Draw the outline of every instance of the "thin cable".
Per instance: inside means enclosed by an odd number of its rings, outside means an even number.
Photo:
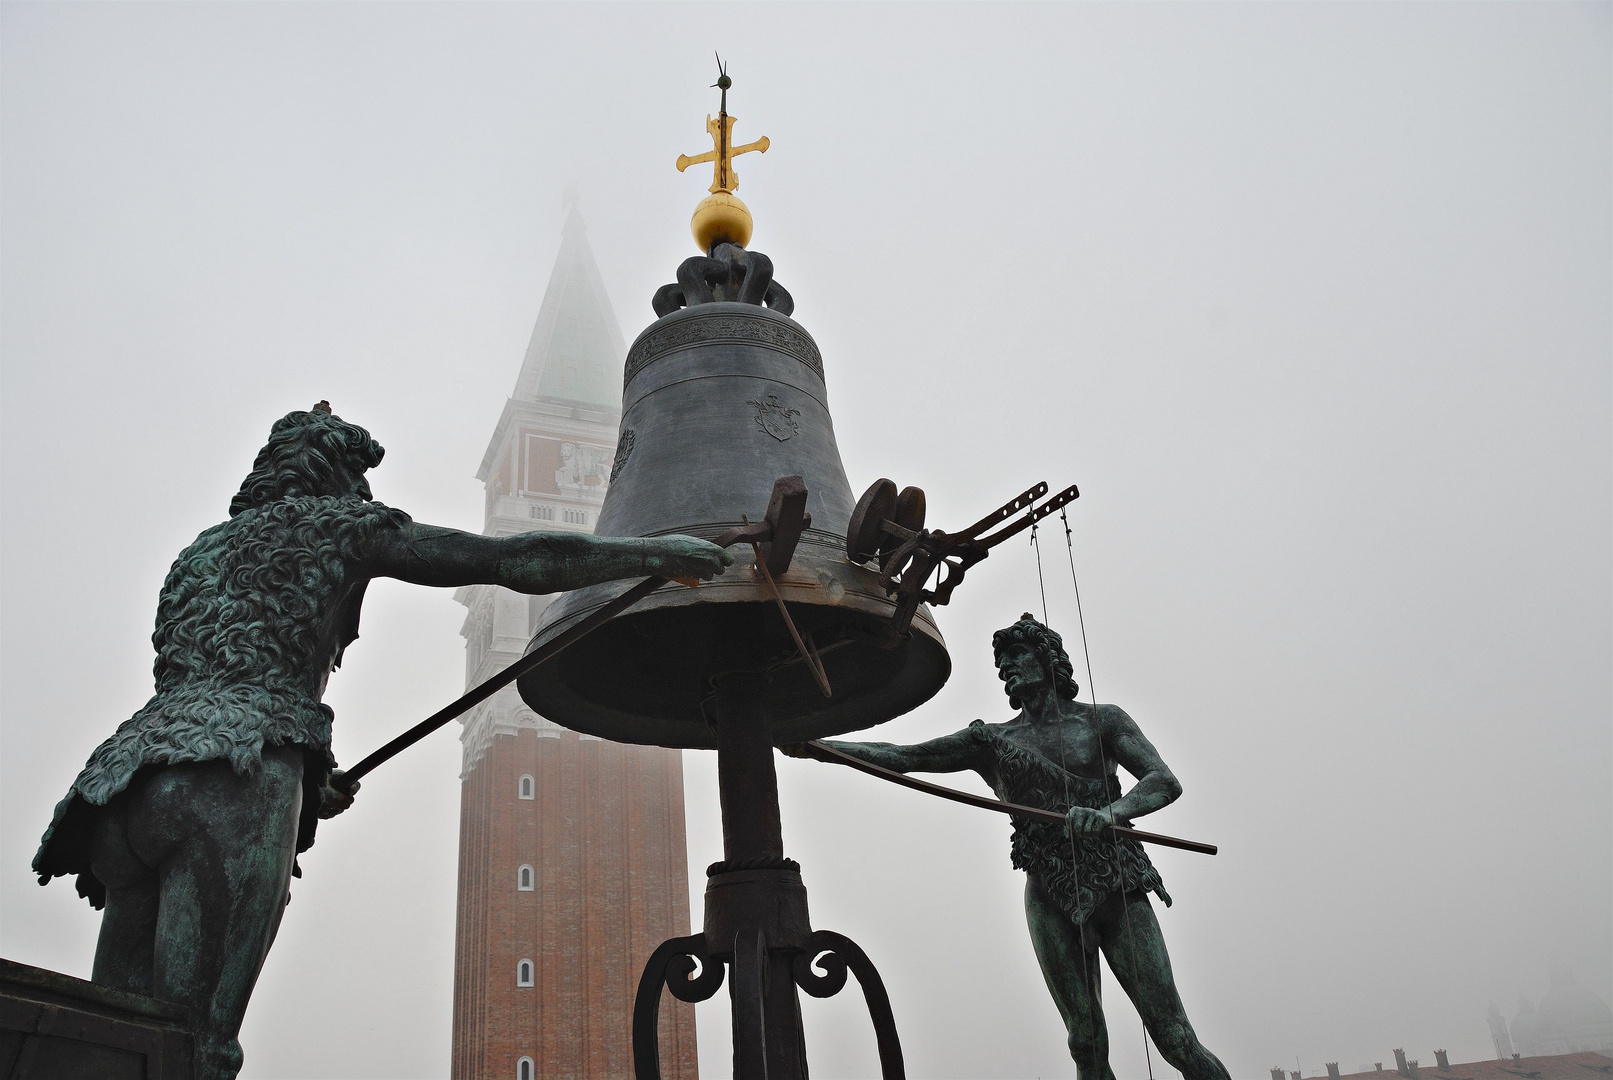
[[[1061,517],[1066,537],[1067,551],[1078,615],[1078,624],[1081,636],[1084,658],[1088,681],[1087,686],[1089,693],[1092,697],[1095,711],[1097,707],[1097,698],[1092,673],[1092,667],[1083,610],[1076,573],[1073,561],[1073,531],[1069,525],[1066,511],[1061,510]],[[1103,754],[1101,738],[1099,744],[1100,758]]]
[[[1038,536],[1038,525],[1033,523],[1031,527],[1030,543],[1036,554],[1036,563],[1043,616],[1043,624],[1048,625],[1048,610],[1043,573],[1042,560]]]
[[[1077,577],[1073,560],[1073,531],[1069,524],[1066,511],[1060,510],[1066,538],[1067,553],[1077,607],[1079,627],[1088,682],[1087,687],[1092,699],[1093,717],[1098,729],[1097,744],[1105,788],[1110,775],[1102,735],[1098,701],[1093,680],[1091,659]],[[1120,837],[1113,837],[1115,867],[1121,882],[1120,900],[1122,907],[1123,931],[1131,957],[1134,974],[1138,971],[1134,938],[1129,918],[1129,909],[1124,890],[1123,871],[1120,865]],[[1149,1034],[1139,1011],[1142,1032],[1149,1079],[1153,1080]]]
[[[1057,729],[1060,773],[1063,790],[1065,814],[1074,803],[1070,788],[1070,774],[1067,764],[1062,712],[1059,704],[1057,675],[1052,658],[1047,656],[1047,676],[1052,687],[1054,707],[1059,712]],[[1077,925],[1082,978],[1086,987],[1088,1012],[1087,1021],[1093,1029],[1093,1071],[1099,1071],[1102,1063],[1097,1059],[1096,1015],[1100,1008],[1089,967],[1084,926]],[[1043,624],[1050,630],[1037,523],[1031,526],[1031,545],[1034,550],[1043,610]],[[1066,825],[1065,834],[1070,847],[1071,873],[1079,897],[1080,862],[1077,841]]]

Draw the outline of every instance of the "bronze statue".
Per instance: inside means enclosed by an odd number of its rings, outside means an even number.
[[[1004,801],[1064,813],[1065,825],[1013,817],[1011,865],[1026,872],[1025,906],[1031,938],[1048,987],[1067,1027],[1069,1048],[1080,1080],[1113,1080],[1099,989],[1099,950],[1140,1013],[1150,1036],[1168,1062],[1190,1080],[1228,1080],[1224,1065],[1198,1041],[1176,989],[1166,948],[1147,893],[1171,904],[1158,873],[1137,841],[1103,834],[1109,824],[1123,825],[1173,802],[1182,787],[1132,719],[1117,706],[1077,703],[1073,669],[1059,635],[1027,614],[992,637],[996,665],[1012,706],[1021,712],[1006,724],[987,724],[979,719],[960,732],[913,746],[827,741],[823,744],[898,773],[976,771]],[[1118,763],[1138,780],[1123,796],[1115,769]],[[813,756],[810,744],[787,748],[793,756]]]
[[[198,1037],[199,1078],[230,1080],[243,1061],[236,1037],[256,978],[277,930],[299,854],[313,843],[317,820],[343,811],[353,799],[331,756],[332,710],[321,702],[327,679],[358,632],[360,606],[369,579],[382,576],[438,587],[484,583],[528,593],[554,592],[632,576],[713,577],[733,561],[720,547],[691,537],[617,538],[540,531],[497,539],[419,523],[373,499],[363,473],[380,463],[383,451],[364,429],[342,421],[324,403],[278,420],[222,523],[203,532],[175,561],[158,599],[154,697],[95,751],[57,810],[33,863],[42,885],[55,876],[76,875],[78,892],[104,913],[93,969],[94,982],[188,1005]]]

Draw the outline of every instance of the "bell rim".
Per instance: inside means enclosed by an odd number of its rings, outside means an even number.
[[[555,669],[573,649],[586,648],[586,639],[519,678],[516,689],[528,706],[571,730],[627,743],[697,749],[715,746],[709,728],[677,715],[674,708],[660,715],[604,707],[577,695]],[[846,709],[816,710],[778,722],[785,741],[832,736],[872,727],[909,712],[934,696],[950,678],[951,662],[946,642],[928,606],[921,605],[912,619],[914,636],[898,647],[919,652],[908,661],[929,669],[929,676],[904,684],[910,689],[923,685],[927,691],[903,694],[899,687],[891,687],[890,711],[868,720],[874,702],[846,703]],[[840,610],[851,621],[875,624],[889,618],[893,603],[877,585],[877,576],[869,569],[837,556],[798,549],[795,565],[776,581],[781,596],[792,611],[811,606]],[[771,609],[776,603],[752,564],[733,567],[724,576],[691,589],[670,582],[606,625],[629,624],[637,617],[705,605],[752,605]],[[524,654],[528,654],[634,586],[634,581],[602,583],[562,595],[544,612]],[[833,579],[846,590],[833,601],[816,570],[834,568]],[[560,702],[577,697],[578,711],[559,707]]]

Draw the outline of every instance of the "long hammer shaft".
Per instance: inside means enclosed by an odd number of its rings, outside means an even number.
[[[699,584],[695,579],[672,579],[652,575],[519,660],[371,753],[342,775],[342,784],[351,785],[369,772],[551,658],[673,580],[692,587]],[[776,564],[775,574],[786,572],[801,534],[812,518],[804,510],[808,493],[800,476],[788,476],[776,481],[765,519],[752,525],[728,530],[714,539],[717,545],[726,548],[742,540],[768,545],[765,551],[758,547],[758,555]]]
[[[343,775],[343,782],[355,782],[372,770],[545,662],[589,633],[670,582],[667,578],[649,577],[457,699],[371,753]]]
[[[950,800],[981,808],[1063,824],[1066,818],[1060,813],[1002,801],[918,780],[907,775],[867,762],[817,741],[805,743],[822,760],[844,765],[897,784]],[[1131,840],[1211,855],[1217,854],[1218,846],[1134,829],[1126,826],[1110,825],[1105,831]]]

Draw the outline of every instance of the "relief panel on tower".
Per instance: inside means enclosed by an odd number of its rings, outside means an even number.
[[[613,447],[580,441],[558,439],[546,435],[526,434],[522,493],[547,494],[591,501],[601,501],[608,483],[613,461]]]

